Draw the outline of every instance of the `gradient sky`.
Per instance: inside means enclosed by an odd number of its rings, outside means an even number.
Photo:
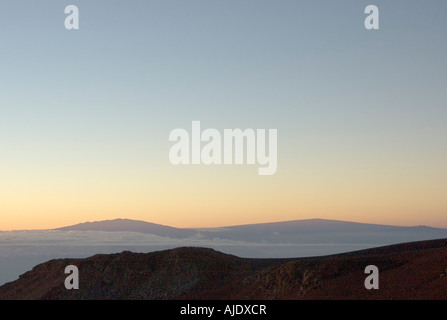
[[[398,225],[426,225],[447,227],[447,18],[446,0],[328,1],[202,0],[174,1],[48,0],[42,1],[2,0],[0,11],[0,230],[52,228],[87,221],[120,218],[136,219],[180,227],[205,227],[312,218],[323,218]],[[192,120],[200,120],[203,128],[278,128],[278,172],[272,176],[257,176],[257,165],[173,166],[169,161],[169,132],[176,127],[190,130]],[[380,13],[380,30],[365,30],[363,9],[370,4],[378,6]],[[65,5],[77,5],[80,13],[80,30],[64,29]]]

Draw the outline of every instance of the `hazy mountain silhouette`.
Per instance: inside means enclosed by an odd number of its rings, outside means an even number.
[[[270,223],[241,225],[206,231],[207,230],[200,231],[204,236],[263,243],[319,243],[323,244],[330,243],[373,243],[388,244],[412,241],[436,239],[447,237],[447,229],[434,228],[425,226],[406,227],[350,222],[333,220],[317,219],[311,219],[307,220],[300,220]]]
[[[425,226],[408,227],[361,223],[334,220],[314,219],[255,224],[239,225],[216,228],[191,228],[187,229],[177,228],[141,221],[125,219],[110,220],[84,223],[57,229],[66,231],[73,230],[117,231],[125,231],[140,232],[175,238],[185,238],[196,237],[202,239],[222,239],[255,243],[288,244],[376,244],[381,245],[423,240],[429,240],[447,237],[447,229],[436,228]]]
[[[142,221],[127,219],[115,219],[113,220],[108,220],[82,223],[70,226],[58,228],[55,230],[68,231],[72,230],[85,231],[107,231],[111,232],[116,231],[124,231],[148,233],[160,236],[163,236],[175,238],[182,238],[194,236],[196,231],[189,229],[182,229],[158,224]]]
[[[221,253],[211,249],[187,247],[149,253],[134,253],[126,251],[118,254],[102,254],[83,259],[56,259],[39,265],[24,274],[17,280],[0,287],[0,299],[150,299],[156,300],[167,299],[211,299],[215,300],[250,299],[370,299],[447,299],[447,239],[443,239],[388,246],[331,256],[291,259],[249,259]],[[79,290],[67,290],[64,285],[65,276],[64,269],[67,265],[76,265],[79,269]],[[364,285],[366,276],[364,270],[367,265],[375,265],[379,270],[379,290],[367,290]]]

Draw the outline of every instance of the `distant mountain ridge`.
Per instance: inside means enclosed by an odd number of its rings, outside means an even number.
[[[382,245],[407,242],[438,239],[447,237],[447,229],[419,226],[410,227],[363,223],[322,219],[311,219],[240,225],[212,228],[177,228],[143,221],[127,219],[108,220],[82,223],[55,229],[66,231],[74,230],[83,231],[126,231],[148,233],[160,236],[176,238],[224,239],[234,241],[241,241],[253,243],[290,244],[377,244]]]
[[[118,231],[141,232],[154,234],[160,236],[164,236],[178,238],[190,237],[195,235],[196,231],[189,229],[183,229],[157,224],[138,220],[124,219],[116,219],[112,220],[107,220],[81,223],[74,225],[58,228],[54,230],[69,231],[75,230],[82,231],[107,231],[111,232]]]

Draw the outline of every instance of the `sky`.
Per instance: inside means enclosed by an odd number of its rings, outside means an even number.
[[[399,225],[427,225],[447,228],[447,89],[446,0],[432,0],[428,3],[414,0],[331,1],[201,0],[176,1],[48,0],[44,1],[2,0],[0,9],[0,230],[54,228],[81,222],[120,218],[136,219],[178,227],[207,227],[316,218]],[[168,139],[171,129],[182,128],[191,131],[191,121],[200,121],[203,129],[251,128],[278,129],[277,173],[269,176],[257,175],[258,165],[172,165],[167,157],[173,144]],[[379,10],[379,30],[367,30],[364,25],[366,5],[375,4]],[[79,10],[79,30],[65,30],[65,8],[75,4]]]

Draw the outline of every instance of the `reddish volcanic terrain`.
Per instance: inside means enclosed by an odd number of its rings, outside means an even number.
[[[149,253],[134,253],[126,251],[118,254],[98,255],[83,259],[57,259],[38,265],[15,281],[6,284],[0,287],[0,299],[118,299],[122,300],[137,299],[202,299],[225,300],[258,299],[270,300],[275,299],[391,299],[399,300],[420,299],[447,299],[447,239],[399,244],[343,254],[322,257],[287,259],[247,259],[221,253],[211,249],[187,247]],[[67,290],[64,285],[64,281],[67,276],[64,272],[66,265],[76,265],[79,270],[79,290]],[[367,290],[363,284],[368,275],[363,272],[367,265],[376,265],[379,270],[379,290]]]

